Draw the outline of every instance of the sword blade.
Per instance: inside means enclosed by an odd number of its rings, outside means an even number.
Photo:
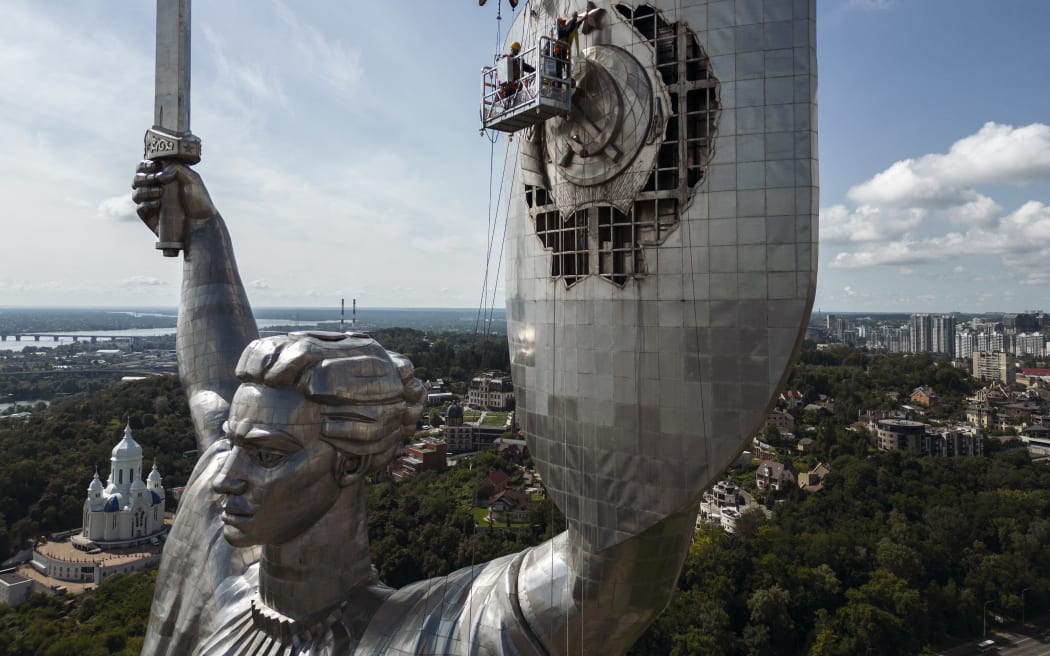
[[[156,38],[155,103],[154,126],[178,135],[190,133],[190,0],[157,0]]]

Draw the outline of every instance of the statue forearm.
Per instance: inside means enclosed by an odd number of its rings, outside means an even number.
[[[572,528],[529,553],[520,570],[518,588],[519,602],[529,625],[551,653],[581,653],[592,651],[614,654],[625,652],[669,601],[691,542],[698,504],[694,503],[660,521],[642,533],[601,551],[592,549],[583,536]]]
[[[217,215],[211,219],[194,223],[191,228],[185,258],[177,331],[177,350],[180,378],[189,399],[198,438],[198,445],[202,450],[218,437],[222,422],[238,383],[234,375],[235,366],[244,347],[259,334],[237,269],[230,238],[221,216]]]

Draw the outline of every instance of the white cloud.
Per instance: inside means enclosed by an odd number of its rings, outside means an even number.
[[[254,115],[261,103],[287,108],[288,101],[278,76],[274,75],[272,70],[263,70],[263,64],[259,58],[237,57],[238,50],[234,47],[232,53],[225,40],[214,32],[210,25],[204,24],[201,29],[208,52],[208,62],[216,68],[216,78],[206,94],[212,104],[220,101],[225,105],[243,115]]]
[[[162,280],[154,277],[138,275],[121,280],[120,285],[127,287],[156,287],[169,285],[168,281]]]
[[[1020,184],[1050,180],[1050,125],[1036,123],[1019,128],[988,122],[975,134],[956,141],[946,155],[928,155],[919,161],[920,171],[927,175],[940,177],[952,184],[971,185],[993,182],[997,183]]]
[[[899,161],[871,178],[851,188],[846,196],[857,206],[835,205],[821,210],[821,240],[827,243],[853,243],[856,249],[838,252],[829,263],[833,267],[854,269],[879,266],[912,267],[964,257],[996,257],[1004,267],[1019,273],[1030,285],[1050,281],[1049,277],[1041,273],[1050,254],[1050,210],[1042,201],[1028,200],[1006,215],[1001,204],[976,188],[982,185],[1008,184],[1014,186],[1050,181],[1050,126],[1038,122],[1021,128],[989,122],[975,133],[956,141],[947,151]]]
[[[1028,201],[1014,212],[1000,219],[991,227],[976,227],[963,233],[951,232],[942,236],[919,239],[906,238],[886,243],[867,245],[856,252],[839,252],[831,265],[844,268],[856,268],[886,265],[911,265],[942,261],[959,257],[987,255],[999,256],[1006,265],[1016,269],[1031,271],[1037,268],[1045,269],[1046,258],[1050,257],[1050,207],[1038,201]],[[1034,279],[1030,273],[1027,278]]]
[[[869,205],[862,205],[851,211],[847,206],[840,204],[820,209],[820,240],[831,243],[884,241],[898,239],[919,226],[927,214],[926,210],[919,208],[881,208]]]
[[[855,8],[867,10],[887,10],[895,4],[895,0],[849,0],[849,6]]]
[[[921,174],[917,171],[916,160],[906,159],[895,163],[885,170],[875,175],[872,179],[851,188],[847,194],[850,200],[862,204],[896,206],[918,205],[940,207],[960,204],[974,199],[975,193],[969,190],[950,187],[938,178]]]
[[[129,220],[139,220],[130,192],[125,194],[108,198],[102,201],[98,206],[96,212],[97,218],[106,219]]]
[[[359,51],[349,47],[340,40],[329,39],[321,30],[300,20],[292,9],[279,0],[274,0],[273,6],[278,17],[287,28],[286,45],[297,52],[299,59],[305,64],[301,72],[306,75],[315,76],[331,88],[348,95],[354,90],[361,75],[361,55]]]
[[[264,289],[271,289],[271,285],[267,282],[263,280],[253,280],[247,283],[247,287],[251,289],[263,290]]]
[[[898,161],[869,180],[851,188],[848,193],[849,199],[860,204],[899,206],[947,207],[963,205],[980,200],[980,196],[972,187],[979,184],[1002,183],[1019,185],[1039,181],[1050,181],[1050,126],[1038,123],[1019,128],[988,122],[976,133],[954,142],[948,153],[926,155],[919,158]]]
[[[941,219],[954,224],[966,226],[984,226],[992,224],[1001,214],[1003,208],[996,202],[988,196],[977,194],[975,199],[958,206],[936,210],[934,214],[936,218]]]
[[[448,254],[455,253],[463,240],[457,235],[445,236],[434,236],[424,237],[414,237],[411,241],[411,246],[420,252],[439,254],[443,253]]]

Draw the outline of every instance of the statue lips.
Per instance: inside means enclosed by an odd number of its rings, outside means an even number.
[[[227,497],[222,506],[222,511],[221,519],[224,524],[233,525],[241,524],[251,519],[255,515],[250,510],[247,504],[242,497]]]

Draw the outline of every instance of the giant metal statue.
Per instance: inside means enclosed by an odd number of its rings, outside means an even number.
[[[133,187],[140,217],[159,235],[165,255],[184,254],[177,350],[201,455],[183,496],[163,557],[143,654],[564,654],[624,652],[667,604],[689,546],[701,492],[732,459],[762,420],[801,339],[816,284],[815,0],[653,1],[646,3],[534,0],[518,15],[508,39],[535,45],[534,78],[514,80],[513,91],[570,90],[571,108],[556,117],[529,118],[505,96],[483,101],[485,121],[505,111],[533,121],[513,142],[519,159],[511,196],[507,298],[512,365],[520,418],[544,480],[567,519],[568,531],[532,549],[396,590],[379,582],[369,559],[364,477],[382,470],[421,412],[426,396],[409,362],[361,334],[301,333],[259,340],[224,222],[191,164],[200,158],[200,143],[189,130],[189,0],[158,0],[158,110]],[[566,39],[576,21],[555,22],[578,12],[589,15],[587,29]]]

